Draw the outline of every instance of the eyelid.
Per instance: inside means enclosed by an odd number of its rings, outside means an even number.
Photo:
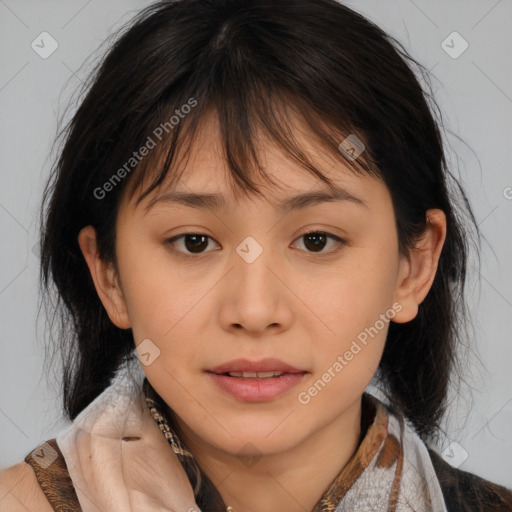
[[[323,234],[337,242],[338,247],[331,251],[314,253],[314,252],[302,251],[308,256],[312,256],[325,257],[336,253],[344,246],[348,245],[348,242],[344,239],[320,228],[313,228],[309,227],[303,229],[294,239],[294,243],[302,237],[309,234]],[[207,251],[200,253],[189,253],[174,249],[173,243],[182,238],[188,235],[194,235],[203,236],[219,245],[220,245],[214,238],[207,234],[199,231],[186,231],[178,234],[170,238],[166,239],[166,243],[171,246],[172,250],[180,256],[182,257],[196,260],[214,251]]]
[[[178,250],[172,244],[178,240],[178,239],[183,238],[188,235],[196,235],[203,236],[210,240],[211,240],[220,245],[214,238],[207,234],[199,231],[186,231],[165,240],[166,244],[170,246],[173,252],[184,258],[197,260],[202,257],[213,251],[208,251],[200,253],[189,253]]]
[[[328,238],[334,239],[338,244],[337,248],[330,251],[316,253],[312,252],[302,251],[308,256],[312,256],[325,257],[330,256],[335,254],[344,246],[348,245],[348,242],[344,239],[332,233],[321,228],[309,227],[301,231],[294,240],[294,242],[304,236],[310,234],[324,234]]]

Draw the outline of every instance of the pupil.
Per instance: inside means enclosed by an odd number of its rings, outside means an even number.
[[[187,249],[191,252],[200,252],[207,247],[208,243],[207,242],[207,237],[203,235],[186,235],[185,240],[185,244]],[[192,240],[192,243],[188,243],[188,242]]]
[[[207,237],[203,235],[197,235],[186,235],[185,240],[185,244],[188,251],[192,252],[200,252],[207,247]],[[321,233],[312,233],[303,236],[306,240],[305,246],[314,252],[317,251],[321,251],[324,247],[326,242],[326,238],[325,234]]]
[[[309,241],[311,240],[313,241],[312,245],[313,251],[317,250],[321,250],[325,247],[326,238],[325,234],[321,233],[310,233],[312,234],[305,235],[306,240]],[[309,250],[308,242],[307,243],[306,241],[305,245]]]

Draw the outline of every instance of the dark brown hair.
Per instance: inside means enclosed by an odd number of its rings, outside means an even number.
[[[190,146],[201,120],[208,111],[218,114],[221,137],[234,188],[241,193],[262,193],[255,185],[255,176],[267,178],[260,165],[254,143],[255,130],[262,130],[303,167],[330,186],[330,181],[317,170],[294,140],[290,111],[300,115],[320,146],[358,173],[368,173],[385,181],[393,199],[400,251],[405,256],[426,227],[426,210],[436,207],[444,211],[447,219],[447,235],[434,282],[415,319],[405,324],[391,323],[377,377],[392,406],[407,416],[423,439],[436,433],[446,408],[447,391],[454,368],[457,344],[465,341],[466,309],[464,299],[469,233],[478,230],[465,195],[446,163],[442,135],[442,117],[430,91],[427,69],[414,60],[400,43],[361,15],[334,0],[170,0],[153,4],[138,13],[123,29],[90,79],[76,112],[60,134],[65,140],[43,196],[41,236],[41,281],[44,292],[60,321],[58,350],[62,354],[64,411],[71,420],[104,390],[122,360],[134,351],[133,332],[113,326],[96,292],[77,240],[80,229],[89,224],[96,228],[101,258],[115,264],[115,222],[122,193],[131,194],[148,178],[154,179],[138,201],[165,181],[177,181],[176,152]],[[339,149],[340,142],[353,133],[367,146],[362,155],[352,162]],[[157,146],[131,170],[126,164],[137,150],[147,143],[150,137]],[[159,141],[154,131],[160,126],[162,132]]]

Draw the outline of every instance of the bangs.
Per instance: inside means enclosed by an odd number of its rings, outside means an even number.
[[[264,144],[273,143],[301,167],[332,189],[335,185],[319,168],[306,149],[297,141],[297,132],[301,131],[318,155],[334,158],[335,163],[330,165],[329,169],[338,162],[356,174],[366,173],[375,176],[380,176],[377,166],[373,163],[365,134],[351,123],[347,115],[317,109],[295,91],[274,89],[272,84],[261,81],[254,69],[242,69],[224,63],[222,67],[223,76],[208,83],[206,77],[192,76],[191,81],[200,85],[195,88],[183,87],[182,91],[193,91],[188,97],[183,94],[168,103],[162,114],[150,118],[145,126],[149,127],[142,135],[143,140],[156,143],[146,158],[140,161],[125,188],[130,201],[137,190],[142,189],[136,200],[137,205],[153,191],[164,184],[172,188],[180,179],[184,172],[199,130],[206,119],[215,116],[222,149],[222,156],[229,170],[229,181],[234,195],[264,194],[257,184],[261,180],[275,188],[279,186],[265,169],[258,155],[258,149]],[[182,117],[175,114],[189,111]]]

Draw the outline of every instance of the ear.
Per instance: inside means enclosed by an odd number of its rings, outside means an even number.
[[[112,322],[118,327],[122,329],[127,329],[131,327],[131,323],[128,316],[125,299],[120,286],[118,276],[112,263],[106,263],[100,258],[97,247],[96,232],[92,226],[87,226],[80,231],[78,239],[79,246],[86,261],[98,295]]]
[[[400,263],[399,275],[394,300],[402,305],[402,309],[393,317],[393,322],[404,323],[412,320],[417,316],[419,304],[424,300],[430,289],[435,277],[441,252],[446,236],[446,217],[443,211],[438,209],[431,209],[426,212],[427,224],[422,236],[410,251],[409,258],[403,257]]]

